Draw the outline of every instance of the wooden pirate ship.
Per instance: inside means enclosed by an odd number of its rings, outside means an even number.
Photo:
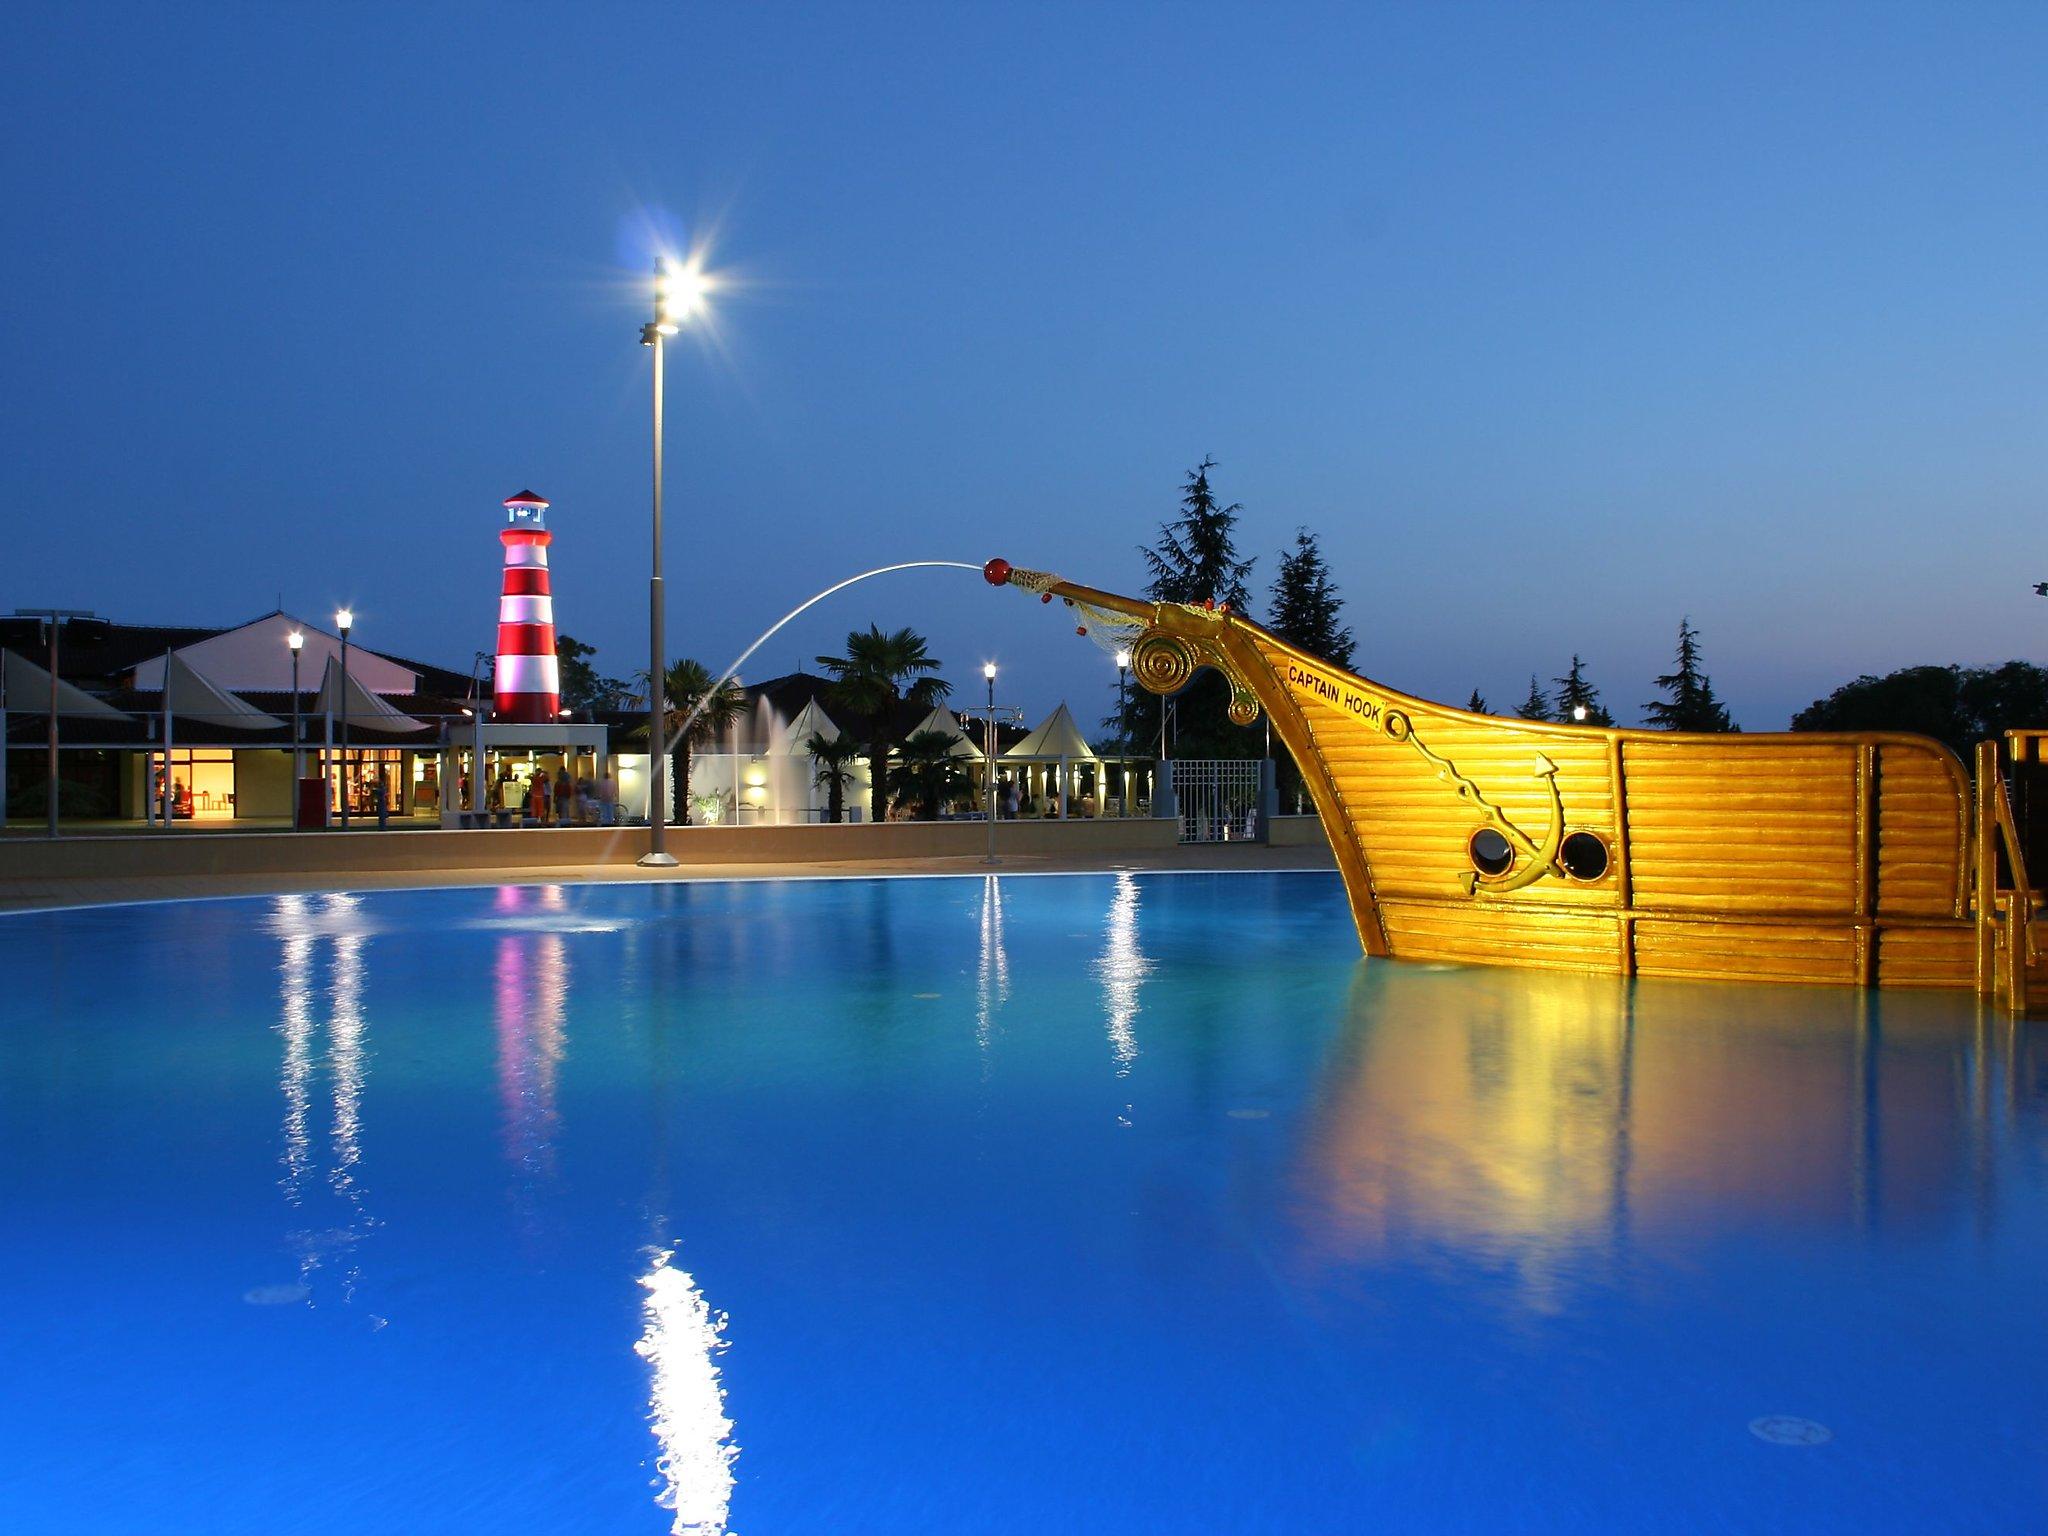
[[[2041,904],[2027,881],[2023,816],[2016,822],[1999,744],[1980,746],[1975,781],[1950,749],[1927,737],[1889,733],[1693,734],[1552,724],[1481,715],[1411,697],[1300,651],[1228,609],[1139,601],[991,560],[986,579],[1066,603],[1098,638],[1129,649],[1132,677],[1154,694],[1175,694],[1205,665],[1228,679],[1231,719],[1249,725],[1263,710],[1297,762],[1334,850],[1363,947],[1369,955],[1691,978],[1974,989],[2024,1010],[2031,981],[2048,986],[2048,958],[2036,965],[2032,926]],[[2018,790],[2043,768],[2042,732],[2007,743]]]

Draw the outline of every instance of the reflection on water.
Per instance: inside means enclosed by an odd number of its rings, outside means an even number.
[[[690,1274],[674,1266],[675,1249],[654,1250],[650,1269],[638,1279],[643,1289],[643,1331],[634,1349],[651,1367],[648,1421],[657,1445],[656,1467],[664,1483],[656,1504],[673,1514],[673,1536],[724,1536],[734,1480],[731,1468],[740,1448],[731,1438],[734,1426],[727,1416],[716,1357],[725,1349],[725,1314],[712,1312]]]
[[[980,919],[976,1036],[978,1045],[985,1054],[992,1040],[994,1015],[1009,1000],[1010,976],[1003,935],[1003,897],[998,877],[992,874],[984,877]]]
[[[1304,1256],[1313,1264],[1351,1263],[1448,1242],[1513,1269],[1522,1301],[1540,1307],[1559,1299],[1567,1276],[1629,1244],[1678,1248],[1761,1228],[1876,1228],[1933,1223],[1958,1206],[1990,1210],[1988,1198],[1955,1202],[1958,1182],[1989,1178],[1992,1107],[2001,1097],[1986,1081],[2007,1068],[1991,1034],[1957,1029],[1954,997],[1639,983],[1604,977],[1470,969],[1429,978],[1367,966],[1354,990],[1350,1020],[1335,1042],[1303,1146],[1301,1173],[1314,1215],[1302,1225]]]
[[[275,898],[269,928],[281,941],[281,1017],[276,1029],[284,1041],[279,1086],[284,1103],[280,1186],[287,1202],[308,1225],[287,1235],[298,1259],[300,1283],[307,1286],[326,1260],[339,1255],[342,1300],[351,1300],[360,1274],[355,1245],[376,1223],[367,1210],[358,1171],[361,1155],[361,1103],[367,1063],[363,1006],[364,952],[370,933],[358,917],[359,896],[336,893],[314,898],[292,894]],[[329,1091],[328,1163],[324,1181],[334,1201],[331,1224],[320,1228],[308,1180],[314,1169],[313,1107],[315,1080],[324,1070]],[[329,964],[326,1006],[328,1041],[324,1059],[315,1055],[320,1007],[316,972],[323,944]]]
[[[1102,987],[1108,1039],[1119,1077],[1127,1076],[1139,1052],[1133,1022],[1139,1010],[1138,992],[1151,967],[1138,945],[1139,882],[1130,872],[1118,873],[1105,924],[1105,949],[1093,967]]]
[[[530,1175],[552,1174],[557,1126],[557,1078],[565,1047],[567,1001],[570,982],[565,933],[556,927],[505,932],[497,939],[494,966],[494,1016],[498,1086],[506,1157]],[[566,921],[567,895],[561,886],[525,888],[507,886],[498,891],[493,905],[507,927],[517,927],[522,919]]]

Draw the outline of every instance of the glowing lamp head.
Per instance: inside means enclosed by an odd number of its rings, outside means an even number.
[[[335,621],[338,631],[345,636],[353,626],[353,615],[352,610],[344,608],[337,611]]]
[[[696,263],[677,264],[665,261],[657,268],[656,287],[656,329],[663,335],[677,335],[681,323],[702,307],[711,285],[707,276]]]
[[[993,682],[997,674],[997,665],[992,661],[984,664],[982,671],[986,681]]]
[[[999,587],[1008,583],[1012,568],[1008,561],[999,557],[989,560],[983,567],[984,578],[990,585]]]
[[[1583,722],[1588,716],[1588,709],[1584,704],[1572,706],[1572,718],[1577,722]]]
[[[1132,653],[1127,649],[1119,649],[1115,656],[1115,664],[1120,670],[1129,668]]]
[[[291,651],[298,652],[303,648],[304,636],[300,631],[294,630],[288,634],[286,643]]]

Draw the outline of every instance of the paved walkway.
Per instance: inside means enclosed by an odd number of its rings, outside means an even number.
[[[50,880],[0,880],[0,911],[67,906],[287,892],[564,883],[587,881],[706,880],[929,875],[974,875],[992,872],[980,858],[925,858],[762,864],[692,864],[673,870],[648,870],[631,863],[535,867],[306,874],[283,870],[261,874]],[[993,872],[1012,874],[1149,871],[1335,870],[1334,860],[1326,846],[1272,848],[1254,844],[1187,845],[1154,853],[1120,852],[1093,856],[1007,855]]]

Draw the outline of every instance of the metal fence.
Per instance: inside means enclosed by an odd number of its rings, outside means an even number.
[[[1256,841],[1261,767],[1260,760],[1177,760],[1172,761],[1172,777],[1180,823],[1180,843]]]

